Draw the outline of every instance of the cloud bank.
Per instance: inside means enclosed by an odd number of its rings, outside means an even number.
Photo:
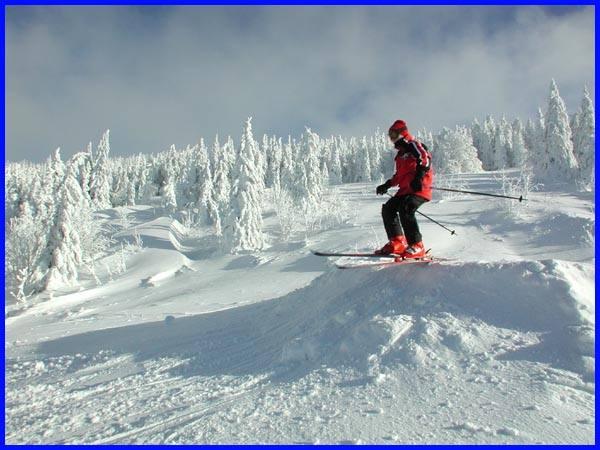
[[[551,78],[555,78],[571,113],[578,107],[584,83],[594,95],[594,8],[590,7],[476,7],[452,6],[292,7],[6,7],[6,159],[41,161],[60,145],[67,156],[84,148],[89,140],[97,141],[103,130],[110,127],[112,154],[164,151],[173,143],[179,147],[206,137],[210,143],[216,134],[238,138],[245,118],[252,115],[256,134],[299,135],[307,125],[320,134],[363,135],[388,126],[396,118],[404,118],[413,129],[452,126],[487,114],[528,117],[545,103]]]

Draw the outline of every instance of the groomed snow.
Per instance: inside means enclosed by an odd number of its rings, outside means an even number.
[[[33,298],[29,307],[10,305],[6,307],[6,443],[593,443],[595,417],[594,194],[568,193],[547,187],[535,193],[510,216],[500,200],[471,196],[437,197],[421,210],[457,232],[455,237],[421,217],[420,222],[426,245],[435,255],[455,260],[432,265],[339,270],[327,259],[311,255],[309,250],[368,250],[384,243],[379,213],[382,198],[374,196],[374,184],[346,184],[334,190],[353,209],[351,222],[339,228],[281,243],[277,236],[277,220],[268,204],[263,219],[270,247],[257,254],[222,255],[206,232],[190,235],[181,223],[149,206],[105,210],[100,220],[117,227],[126,213],[129,223],[114,237],[127,244],[139,232],[144,248],[107,257],[97,274],[102,284],[83,279],[81,289]],[[499,191],[498,173],[461,176],[460,184],[471,190]]]

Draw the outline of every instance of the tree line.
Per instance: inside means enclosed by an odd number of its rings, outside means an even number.
[[[263,231],[262,212],[268,200],[274,205],[281,227],[282,238],[289,237],[294,229],[313,230],[338,224],[347,213],[327,195],[328,186],[344,183],[378,181],[391,177],[394,153],[384,132],[359,138],[335,136],[323,138],[308,128],[299,138],[267,136],[255,141],[250,117],[244,125],[239,145],[230,136],[223,141],[217,136],[209,146],[202,138],[197,144],[153,154],[142,154],[126,157],[110,157],[110,131],[105,131],[94,152],[92,143],[64,162],[58,148],[45,163],[7,163],[5,169],[5,280],[8,292],[18,299],[76,282],[80,268],[91,265],[107,247],[107,238],[94,214],[113,207],[152,204],[162,207],[167,215],[184,210],[192,226],[208,227],[217,239],[223,252],[235,253],[259,251],[269,244]],[[593,102],[586,88],[579,109],[570,117],[556,85],[552,80],[547,107],[524,124],[519,120],[495,119],[489,115],[481,124],[477,119],[469,126],[446,128],[435,134],[423,128],[417,135],[431,149],[435,170],[441,174],[466,173],[515,167],[531,169],[540,180],[559,180],[572,183],[581,189],[593,188],[595,131]]]

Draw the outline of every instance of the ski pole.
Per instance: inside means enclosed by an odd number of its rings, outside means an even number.
[[[451,235],[456,235],[456,234],[455,230],[451,230],[442,224],[438,222],[432,218],[417,210],[416,212],[436,224],[443,228],[451,233]]]
[[[528,199],[523,198],[523,196],[517,197],[508,196],[504,195],[494,194],[479,192],[461,190],[445,188],[432,187],[432,189],[451,192],[464,193],[478,195],[495,197],[513,199],[517,200],[521,202]]]
[[[456,234],[455,230],[451,230],[442,224],[432,218],[417,210],[416,212],[436,224],[443,228],[451,233],[451,235],[456,235]],[[395,197],[387,192],[385,193],[390,197],[392,198]]]

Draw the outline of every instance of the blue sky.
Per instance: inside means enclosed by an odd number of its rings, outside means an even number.
[[[65,157],[85,148],[90,139],[96,143],[104,130],[111,128],[111,153],[120,155],[166,150],[172,143],[179,147],[197,142],[201,136],[211,142],[216,134],[239,138],[245,117],[253,116],[255,134],[299,135],[306,125],[322,135],[358,136],[387,128],[396,118],[404,118],[412,129],[452,126],[489,114],[528,118],[545,102],[551,78],[555,78],[571,113],[579,106],[584,83],[594,95],[594,7],[393,6],[389,7],[170,7],[53,7],[6,7],[6,159],[42,161],[59,145]]]

